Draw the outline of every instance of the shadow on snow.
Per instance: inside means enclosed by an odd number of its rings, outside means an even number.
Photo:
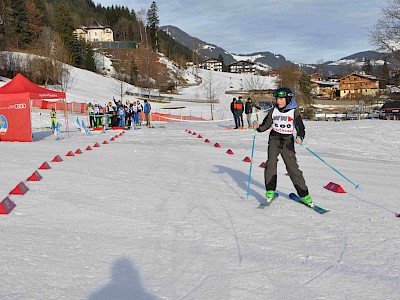
[[[123,300],[140,299],[153,300],[160,299],[146,291],[142,284],[140,276],[133,263],[127,257],[123,257],[114,261],[114,262],[111,268],[111,278],[110,282],[101,287],[89,296],[87,300],[103,300],[116,299]]]

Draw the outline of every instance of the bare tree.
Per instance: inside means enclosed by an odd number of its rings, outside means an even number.
[[[139,25],[141,39],[141,43],[143,43],[145,42],[147,49],[148,47],[148,43],[146,26],[145,26],[147,19],[147,10],[143,8],[138,12],[137,13],[137,18]]]
[[[110,87],[112,91],[120,97],[120,100],[122,104],[123,97],[126,93],[128,89],[128,85],[125,81],[121,80],[115,80]]]
[[[294,90],[298,89],[299,81],[300,78],[302,73],[296,65],[292,64],[286,64],[284,65],[283,65],[278,69],[280,82],[279,82],[281,87],[284,86],[288,87]]]
[[[0,56],[0,66],[9,77],[13,77],[19,73],[21,72],[24,73],[26,72],[26,65],[24,61],[18,53],[8,52],[2,52]]]
[[[373,45],[382,50],[386,50],[393,54],[399,64],[400,62],[400,0],[389,0],[388,6],[381,9],[381,17],[380,17],[372,30],[370,30],[370,40]]]
[[[213,112],[214,108],[214,104],[217,99],[219,95],[223,93],[225,89],[219,82],[215,80],[214,76],[212,71],[208,71],[206,76],[204,77],[203,78],[203,83],[201,87],[203,91],[203,93],[206,98],[206,99],[210,101],[211,119],[214,120],[214,114]]]
[[[73,67],[67,64],[59,63],[61,64],[57,64],[58,66],[59,73],[58,82],[60,91],[64,92],[65,93],[76,84],[77,78],[75,73]]]
[[[248,75],[250,76],[246,76],[243,84],[244,90],[246,90],[249,94],[252,99],[254,99],[258,96],[262,96],[265,94],[268,87],[268,83],[265,77],[264,76],[252,75]]]

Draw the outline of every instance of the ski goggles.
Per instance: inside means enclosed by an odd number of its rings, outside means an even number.
[[[275,98],[279,98],[292,97],[293,95],[293,93],[287,93],[284,91],[275,91],[273,94],[273,95]]]

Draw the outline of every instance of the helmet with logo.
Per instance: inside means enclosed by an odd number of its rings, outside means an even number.
[[[292,90],[286,87],[282,87],[280,88],[275,90],[273,94],[274,97],[277,98],[286,98],[286,105],[288,105],[291,101],[293,97],[293,93]]]

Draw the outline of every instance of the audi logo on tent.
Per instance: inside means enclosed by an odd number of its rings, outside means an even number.
[[[26,109],[26,107],[27,107],[25,103],[20,103],[22,104],[14,104],[13,107],[15,109]]]

